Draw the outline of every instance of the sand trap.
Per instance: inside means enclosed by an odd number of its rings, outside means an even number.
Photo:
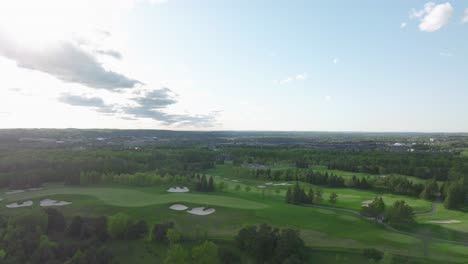
[[[229,178],[224,178],[224,180],[229,180]]]
[[[273,185],[273,183],[272,182],[269,182],[265,183],[265,185]]]
[[[292,184],[285,182],[283,183],[278,183],[272,184],[275,186],[287,186],[292,185]]]
[[[188,207],[184,205],[180,204],[174,204],[169,207],[169,208],[173,210],[180,211],[182,211],[188,209]]]
[[[11,190],[13,191],[9,191],[4,194],[8,194],[6,195],[10,194],[13,194],[25,192],[25,190]]]
[[[6,205],[7,208],[13,208],[26,207],[31,206],[33,205],[33,201],[29,200],[30,201],[26,201],[22,203],[14,203]]]
[[[192,208],[191,210],[187,211],[188,213],[198,215],[202,215],[202,216],[211,214],[215,212],[216,210],[212,208],[198,207],[196,208]]]
[[[434,223],[439,223],[446,224],[455,223],[459,223],[462,221],[456,220],[429,220],[425,222]]]
[[[174,187],[176,188],[171,188],[167,190],[167,192],[180,193],[189,192],[189,189],[186,187],[181,188],[179,187]]]
[[[374,201],[372,200],[364,200],[366,201],[362,201],[361,206],[364,207],[369,207],[369,205]]]
[[[36,187],[38,188],[29,188],[28,191],[36,191],[44,189],[41,187]]]
[[[266,188],[266,186],[264,185],[259,185],[256,187],[261,188]]]
[[[239,180],[232,180],[232,182],[239,182]]]
[[[62,206],[71,204],[71,202],[62,201],[58,201],[50,199],[45,199],[40,202],[40,206],[44,207],[53,206]]]

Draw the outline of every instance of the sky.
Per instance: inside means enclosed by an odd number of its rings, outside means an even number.
[[[327,131],[361,131],[468,132],[468,1],[436,1],[400,0],[390,1],[234,0],[1,0],[0,8],[0,128],[108,128],[131,129]]]

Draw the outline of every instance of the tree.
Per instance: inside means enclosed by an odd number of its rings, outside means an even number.
[[[292,203],[293,200],[292,195],[291,189],[292,188],[288,187],[287,192],[285,197],[286,199],[286,203]]]
[[[413,224],[415,222],[414,217],[413,209],[402,200],[398,201],[395,201],[392,207],[390,207],[386,214],[386,220],[390,225],[397,226],[405,226]]]
[[[466,193],[462,181],[458,181],[449,184],[444,202],[444,206],[449,209],[454,209],[459,207],[463,205],[465,201],[466,197]]]
[[[66,225],[65,218],[61,212],[54,208],[48,208],[44,210],[48,217],[48,221],[47,232],[49,234],[56,232],[63,232],[65,229]]]
[[[332,192],[329,197],[329,202],[333,205],[335,205],[337,201],[338,195],[334,192]]]
[[[192,249],[192,263],[197,264],[215,264],[219,263],[218,248],[218,247],[215,243],[208,241],[206,241],[200,245],[197,246]]]
[[[315,192],[315,203],[320,204],[322,201],[322,195],[323,193],[321,189],[317,189]]]
[[[307,196],[308,200],[308,203],[312,204],[314,201],[314,193],[312,188],[310,188]]]
[[[250,186],[246,186],[245,189],[246,192],[250,192],[251,191],[251,187]]]
[[[299,237],[299,233],[297,231],[290,229],[284,229],[280,231],[265,224],[261,224],[258,229],[256,226],[247,226],[240,230],[236,238],[236,243],[239,249],[255,259],[255,263],[303,263],[307,256],[304,241]],[[297,262],[297,260],[301,261],[303,262]]]
[[[158,242],[162,242],[166,240],[167,238],[167,231],[171,228],[173,228],[174,224],[173,222],[169,222],[169,223],[158,224],[154,224],[150,230],[148,240],[151,241]]]
[[[363,206],[362,208],[362,212],[364,215],[376,218],[382,217],[385,211],[385,204],[382,198],[383,197],[375,197],[373,201],[369,204],[367,206]]]
[[[140,238],[147,234],[148,230],[148,228],[147,224],[144,220],[141,220],[128,224],[128,229],[126,234],[126,238],[131,239],[135,239]]]
[[[257,230],[254,247],[255,252],[254,256],[258,263],[264,263],[272,257],[271,252],[274,252],[278,238],[278,230],[274,229],[270,226],[266,224],[261,224]]]
[[[256,252],[256,246],[255,248],[257,232],[257,227],[253,225],[248,225],[250,226],[246,226],[239,231],[235,239],[238,248],[243,251],[250,255],[254,255]]]
[[[235,187],[235,191],[240,191],[241,189],[241,187],[238,183]]]
[[[180,242],[181,238],[181,234],[175,229],[173,228],[171,228],[167,230],[167,235],[166,235],[168,240],[170,244],[171,245],[175,244],[179,242]]]
[[[435,179],[429,179],[431,180],[427,180],[423,191],[421,192],[420,197],[428,200],[436,198],[439,192],[439,188],[437,183]]]
[[[173,244],[168,249],[166,257],[164,261],[165,264],[183,264],[190,263],[189,260],[189,256],[186,250],[179,244]]]
[[[114,239],[120,239],[125,238],[125,237],[127,233],[130,220],[129,216],[121,212],[118,213],[110,217],[109,218],[107,227],[109,236]]]
[[[85,256],[81,250],[79,248],[75,253],[72,258],[65,262],[65,264],[87,264],[87,261]]]
[[[67,234],[72,237],[77,238],[80,236],[82,228],[82,226],[84,222],[81,216],[77,216],[73,217],[71,222],[67,230]]]
[[[376,262],[378,262],[383,258],[384,254],[384,253],[376,249],[372,248],[368,248],[363,250],[363,255],[368,258],[374,260]]]
[[[49,239],[46,235],[41,235],[38,247],[36,249],[32,257],[36,263],[46,263],[50,262],[55,259],[55,252],[58,246],[59,245],[55,242],[50,240]]]
[[[306,249],[304,241],[300,237],[298,231],[291,229],[283,229],[279,234],[277,243],[276,248],[273,252],[275,252],[274,257],[275,263],[305,263],[304,261],[306,258]],[[300,260],[298,262],[294,260]]]
[[[215,190],[214,181],[213,182],[213,177],[210,176],[208,183],[208,187],[207,190],[211,192]]]

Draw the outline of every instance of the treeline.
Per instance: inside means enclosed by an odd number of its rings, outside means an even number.
[[[75,184],[79,182],[83,172],[93,172],[97,175],[84,175],[90,177],[87,181],[91,182],[102,180],[99,175],[127,175],[139,173],[154,172],[161,175],[186,175],[201,172],[213,167],[216,159],[214,153],[208,150],[191,146],[186,148],[158,148],[138,149],[118,148],[97,150],[93,149],[84,150],[64,149],[18,149],[12,148],[7,151],[8,155],[0,155],[0,188],[8,187],[14,189],[34,188],[40,186],[43,182],[58,181],[64,181]]]
[[[251,176],[257,179],[262,179],[268,181],[299,181],[306,182],[317,185],[332,187],[346,187],[344,178],[335,174],[326,172],[323,173],[312,169],[304,170],[294,170],[290,169],[282,170],[260,169],[250,170]],[[366,186],[363,184],[358,184],[359,187]],[[356,179],[356,181],[362,181],[357,179]]]
[[[298,169],[294,170],[290,169],[280,170],[262,169],[250,170],[251,176],[257,179],[261,179],[267,181],[273,180],[276,181],[300,181],[320,186],[336,188],[347,187],[361,189],[373,189],[398,194],[413,196],[420,196],[425,189],[423,184],[414,183],[403,176],[391,175],[377,178],[363,177],[359,178],[355,176],[351,177],[351,179],[345,180],[344,177],[332,173],[324,172],[320,172],[313,169]],[[427,199],[434,198],[434,193],[429,193]]]
[[[358,173],[358,172],[374,174],[398,174],[414,176],[424,179],[434,179],[445,181],[455,174],[461,173],[468,174],[468,159],[459,157],[452,153],[446,152],[397,152],[375,151],[321,150],[304,149],[298,148],[260,147],[231,147],[223,149],[236,164],[259,164],[270,165],[278,163],[284,163],[295,164],[297,168],[307,168],[311,165],[317,165],[326,166],[330,169],[335,169]]]
[[[407,204],[402,200],[395,201],[392,206],[387,208],[382,198],[376,196],[372,202],[362,207],[361,212],[362,215],[373,218],[379,221],[383,221],[394,227],[409,227],[415,223],[414,212],[411,206]]]
[[[258,226],[247,226],[240,230],[235,239],[238,248],[254,259],[256,263],[269,263],[274,264],[291,263],[295,263],[299,264],[308,262],[308,257],[304,241],[300,237],[298,231],[291,229],[284,229],[280,230],[265,224]]]
[[[286,194],[286,203],[291,204],[297,205],[312,204],[320,204],[323,199],[323,194],[322,190],[318,188],[315,191],[311,188],[309,188],[308,193],[305,192],[304,188],[300,187],[299,183],[296,182],[295,186],[293,188],[289,187]],[[331,192],[329,198],[328,202],[333,205],[337,202],[338,196],[335,192]]]
[[[24,214],[19,216],[7,218],[0,218],[0,263],[26,263],[39,264],[46,263],[53,264],[57,263],[76,264],[80,263],[101,264],[112,263],[113,256],[110,250],[105,246],[104,242],[108,239],[107,230],[107,220],[105,217],[93,218],[75,218],[68,224],[64,216],[56,209],[49,208],[38,214]]]

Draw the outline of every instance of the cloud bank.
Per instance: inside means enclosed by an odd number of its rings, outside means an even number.
[[[49,74],[62,81],[72,83],[77,83],[91,88],[111,90],[134,87],[142,82],[113,71],[105,69],[103,65],[97,60],[96,55],[89,51],[84,47],[71,40],[65,41],[60,41],[46,48],[36,48],[32,45],[24,45],[21,43],[17,43],[0,32],[0,55],[16,62],[18,67],[34,70]],[[106,54],[114,57],[119,57],[118,53],[106,51]]]
[[[464,11],[464,14],[462,19],[462,23],[468,23],[468,9],[467,7]]]
[[[159,122],[164,125],[174,126],[207,127],[212,127],[215,123],[218,112],[213,112],[203,115],[179,114],[172,114],[167,112],[167,107],[177,103],[176,96],[169,88],[164,87],[159,89],[140,91],[136,92],[136,96],[130,98],[128,104],[106,104],[102,98],[83,95],[63,94],[59,97],[59,101],[72,106],[87,107],[97,112],[112,115],[125,120],[137,120],[141,118],[150,119]]]
[[[422,31],[427,32],[434,32],[440,29],[448,23],[453,13],[453,9],[452,5],[448,2],[443,4],[438,5],[433,2],[429,2],[425,4],[423,9],[419,10],[413,10],[410,14],[410,19],[419,19],[420,21],[418,28]]]

